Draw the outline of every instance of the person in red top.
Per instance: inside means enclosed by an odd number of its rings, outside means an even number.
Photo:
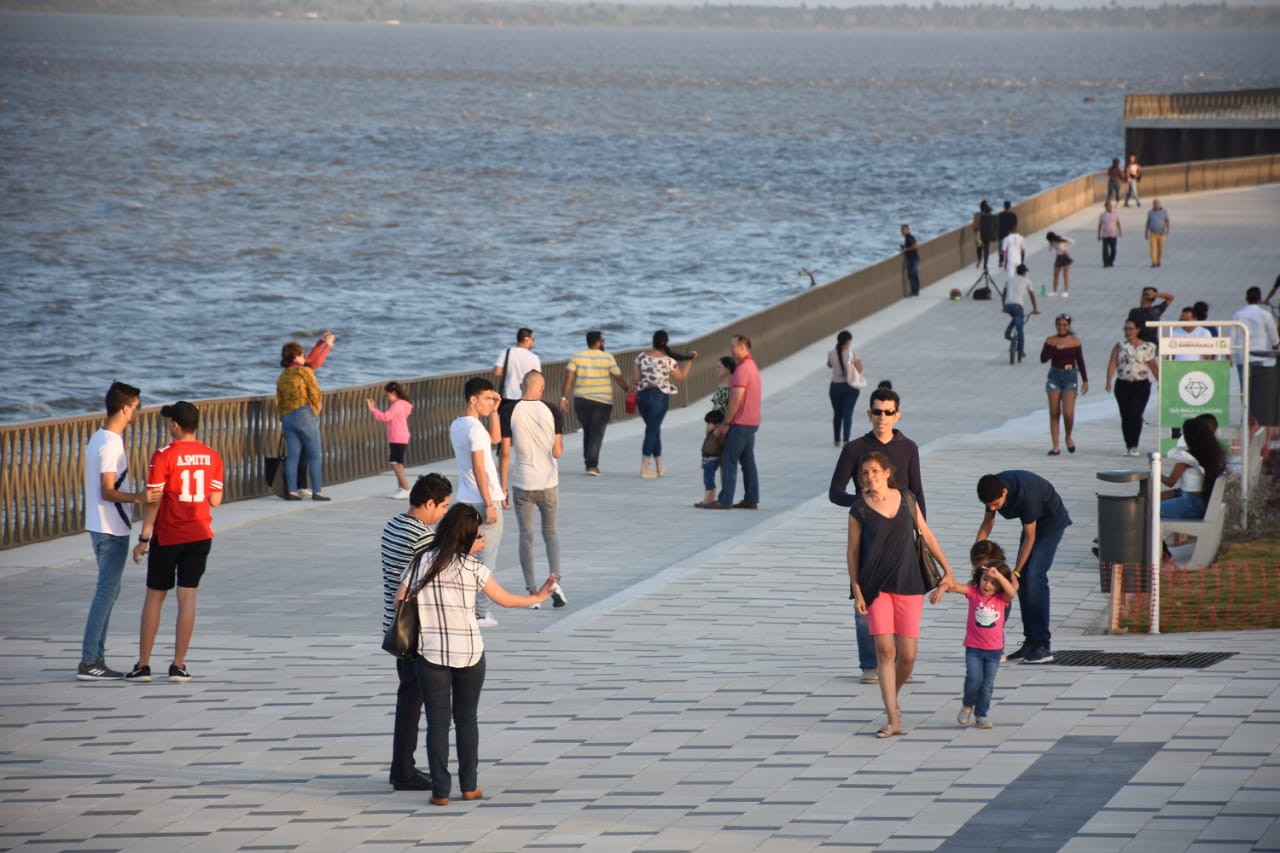
[[[750,353],[751,341],[746,335],[735,335],[731,340],[731,353],[737,365],[730,381],[730,396],[724,423],[718,428],[726,435],[722,460],[722,487],[718,500],[701,504],[704,509],[758,509],[759,495],[758,471],[754,457],[755,437],[761,422],[762,389],[760,372]],[[736,504],[732,503],[736,485],[737,469],[741,464],[744,486],[744,499]]]
[[[148,683],[152,680],[149,662],[167,592],[178,585],[178,607],[174,658],[168,673],[171,682],[186,682],[192,679],[184,664],[194,626],[196,594],[213,538],[211,509],[223,499],[223,461],[217,452],[194,438],[199,422],[198,407],[184,400],[161,408],[161,416],[168,419],[173,442],[153,453],[147,477],[147,491],[160,496],[158,502],[148,504],[138,545],[133,552],[134,563],[140,563],[142,555],[148,555],[147,592],[141,618],[139,659],[125,680]]]

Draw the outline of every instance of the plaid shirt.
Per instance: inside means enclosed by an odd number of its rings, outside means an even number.
[[[420,622],[420,654],[433,664],[455,668],[462,668],[477,665],[484,651],[484,644],[475,615],[476,596],[491,577],[490,569],[473,556],[468,555],[451,563],[418,594]],[[429,551],[422,557],[422,570],[429,566],[435,552]]]

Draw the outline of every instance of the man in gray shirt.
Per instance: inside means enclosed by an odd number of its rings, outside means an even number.
[[[1152,267],[1160,267],[1161,265],[1164,242],[1170,231],[1170,223],[1168,212],[1163,208],[1160,198],[1155,198],[1152,203],[1152,207],[1147,214],[1144,237],[1148,240]]]

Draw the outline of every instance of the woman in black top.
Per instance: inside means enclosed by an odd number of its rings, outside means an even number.
[[[848,532],[847,565],[857,613],[866,615],[876,647],[879,683],[888,720],[875,735],[883,739],[902,733],[901,712],[896,700],[902,684],[910,677],[915,662],[925,589],[914,541],[915,529],[945,570],[945,581],[931,594],[931,602],[936,603],[954,575],[938,543],[910,495],[896,487],[891,463],[885,455],[874,451],[863,458],[858,471],[862,491],[851,510]]]

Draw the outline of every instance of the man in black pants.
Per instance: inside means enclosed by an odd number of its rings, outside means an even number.
[[[410,510],[387,521],[381,539],[381,555],[384,599],[383,634],[390,627],[395,611],[395,598],[405,569],[428,548],[435,535],[431,525],[436,524],[448,509],[452,487],[449,481],[441,475],[432,473],[418,478],[410,493]],[[397,659],[398,685],[393,740],[393,753],[389,781],[396,790],[431,790],[430,777],[417,770],[414,756],[417,746],[419,725],[423,712],[423,701],[413,662]]]

